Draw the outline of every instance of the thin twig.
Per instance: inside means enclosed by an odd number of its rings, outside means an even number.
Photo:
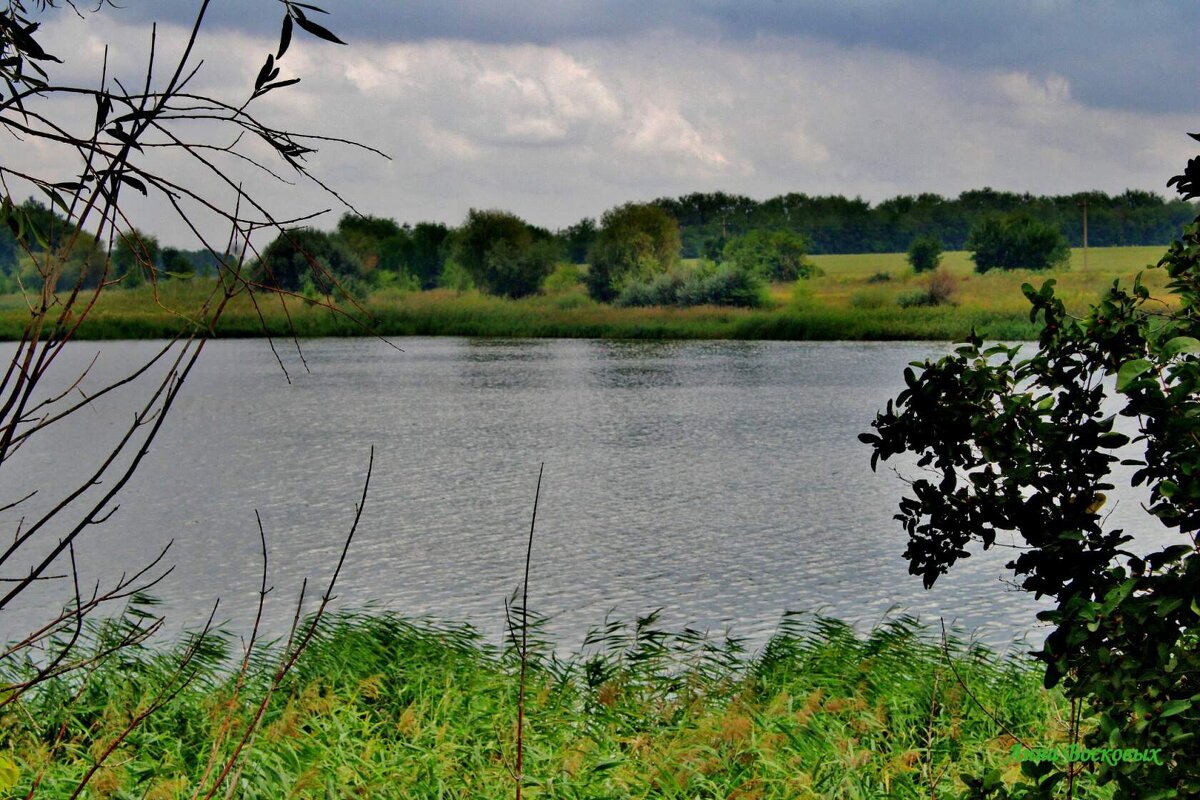
[[[321,602],[298,642],[293,647],[289,635],[289,646],[284,652],[282,663],[277,669],[252,718],[247,725],[244,733],[211,786],[201,800],[210,800],[227,778],[237,763],[241,754],[255,733],[275,692],[294,666],[313,638],[330,602],[334,597],[333,592],[360,520],[367,496],[373,469],[374,449],[372,445],[360,500],[356,506],[354,519],[345,540],[341,554],[332,574]],[[297,606],[296,619],[300,616],[303,597],[303,590]]]
[[[953,673],[957,682],[976,705],[1007,735],[1027,749],[1031,749],[1028,744],[1014,733],[989,709],[979,700],[959,674],[950,657],[947,642],[944,618],[940,618],[942,633],[942,645],[947,664]]]
[[[525,711],[526,681],[528,658],[528,597],[530,568],[537,509],[544,466],[542,461],[539,471],[528,539],[522,586],[520,662],[517,735],[516,774],[515,779],[516,785],[515,794],[516,800],[521,800],[523,781],[523,758],[524,744],[523,731]]]

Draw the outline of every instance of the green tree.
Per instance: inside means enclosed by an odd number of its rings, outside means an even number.
[[[1046,686],[1059,685],[1090,714],[1082,737],[1086,746],[1160,752],[1158,762],[1124,761],[1095,768],[1101,782],[1116,782],[1119,797],[1200,797],[1200,755],[1194,738],[1200,729],[1200,518],[1200,286],[1200,220],[1189,224],[1159,263],[1180,303],[1175,310],[1151,299],[1140,275],[1128,289],[1116,283],[1083,320],[1068,314],[1049,279],[1038,289],[1024,285],[1033,318],[1044,322],[1035,353],[1001,345],[988,348],[974,335],[951,355],[904,374],[907,387],[874,421],[875,432],[860,437],[874,449],[872,464],[900,455],[913,457],[924,472],[910,483],[898,516],[907,532],[909,569],[930,587],[973,547],[1016,546],[1008,566],[1024,590],[1050,599],[1054,607],[1037,615],[1053,627],[1036,656],[1044,665]],[[1176,542],[1159,547],[1106,524],[1107,492],[1114,488],[1117,463],[1135,466],[1129,484],[1147,488],[1150,533],[1175,532]],[[1049,787],[1066,776],[1067,765],[1024,769],[1042,788],[1034,796],[1049,796]],[[1173,179],[1185,194],[1200,194],[1200,159],[1193,159],[1188,172]],[[1128,419],[1128,434],[1118,429],[1117,418]]]
[[[156,237],[134,229],[118,234],[112,253],[112,264],[115,278],[122,279],[122,286],[131,287],[141,284],[146,276],[151,275],[157,268],[160,256],[160,247]]]
[[[377,269],[395,273],[405,272],[409,246],[408,235],[393,219],[347,213],[338,221],[337,237],[360,261],[364,274],[371,275]]]
[[[1056,227],[1039,221],[1024,212],[1015,212],[1003,217],[987,217],[972,229],[965,246],[970,251],[978,272],[983,273],[994,268],[1009,270],[1022,269],[1042,270],[1063,265],[1069,260],[1070,252],[1066,239]]]
[[[73,228],[70,222],[50,208],[32,197],[19,205],[24,219],[25,234],[21,237],[27,244],[30,249],[35,251],[56,250],[63,244],[64,237],[72,234]]]
[[[47,251],[33,250],[33,259],[20,270],[21,284],[30,290],[39,291],[49,283],[51,291],[97,290],[108,276],[107,257],[96,237],[84,231],[79,231],[73,239],[73,246],[68,246],[66,238],[62,237],[60,247]]]
[[[558,256],[558,248],[547,235],[542,235],[518,217],[505,211],[471,209],[464,223],[455,235],[454,258],[479,288],[486,293],[511,297],[521,297],[538,292],[545,278],[552,271]]]
[[[567,260],[575,264],[581,264],[586,263],[589,250],[595,240],[598,230],[594,218],[585,218],[562,231],[560,235],[562,239]]]
[[[942,261],[943,247],[941,239],[935,235],[926,235],[914,238],[907,251],[907,259],[914,272],[918,273],[936,270]]]
[[[15,236],[6,228],[0,228],[0,274],[8,275],[12,273],[19,264],[19,244]]]
[[[454,258],[450,257],[446,260],[438,277],[437,286],[452,290],[459,294],[476,288],[471,277],[462,266],[457,263]]]
[[[407,267],[410,273],[416,277],[422,289],[431,289],[437,286],[451,249],[450,230],[446,225],[440,223],[422,222],[413,227],[410,236],[410,249],[408,253]]]
[[[739,270],[769,281],[789,281],[810,277],[814,271],[814,266],[805,258],[809,242],[802,236],[789,230],[755,230],[748,233],[735,237],[726,244],[723,251],[723,260]]]
[[[322,294],[333,294],[336,286],[343,286],[363,274],[362,265],[357,256],[339,239],[324,232],[308,228],[285,230],[264,249],[252,272],[255,281],[261,286],[298,293],[308,281]]]
[[[74,246],[69,247],[64,236],[64,242],[58,250],[58,258],[64,263],[59,275],[56,288],[60,291],[72,291],[76,287],[85,290],[95,289],[112,276],[108,268],[106,254],[97,239],[89,234],[81,233],[74,239]]]
[[[679,263],[681,244],[680,228],[674,217],[658,205],[629,203],[607,211],[601,218],[601,227],[589,252],[589,269],[586,279],[589,294],[598,301],[607,302],[612,300],[630,283],[643,282],[656,274],[668,272]]]
[[[159,259],[164,274],[174,277],[189,277],[195,274],[197,270],[196,265],[193,261],[184,251],[171,247],[166,247],[161,250]]]
[[[723,258],[724,250],[729,241],[728,237],[721,235],[717,235],[704,240],[699,252],[702,257],[710,261],[717,262]]]

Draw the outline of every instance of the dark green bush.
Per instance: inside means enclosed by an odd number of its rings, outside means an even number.
[[[935,270],[940,265],[943,252],[943,246],[940,238],[934,235],[916,237],[912,242],[907,252],[907,261],[916,273],[926,272]]]
[[[761,281],[754,275],[739,269],[723,266],[712,273],[697,273],[681,287],[678,302],[682,306],[704,305],[758,307],[764,304]]]
[[[1070,251],[1066,239],[1056,227],[1036,220],[1025,212],[1016,212],[1004,217],[989,217],[973,228],[966,243],[966,249],[972,252],[977,272],[984,273],[991,269],[1020,269],[1043,270],[1064,265],[1069,261]]]
[[[701,305],[758,307],[764,304],[763,286],[760,280],[753,275],[729,266],[716,268],[700,269],[685,275],[675,272],[657,276],[648,281],[629,284],[617,298],[616,304],[623,306],[694,306]]]
[[[937,304],[927,290],[921,289],[905,293],[898,296],[896,300],[897,304],[902,308],[925,307],[937,306]]]
[[[679,304],[680,292],[688,278],[677,271],[656,276],[647,281],[627,284],[615,301],[615,305],[630,307],[669,306]]]

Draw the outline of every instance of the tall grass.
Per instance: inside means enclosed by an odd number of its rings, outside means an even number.
[[[951,637],[943,648],[909,618],[895,618],[861,637],[843,622],[817,616],[788,615],[764,650],[749,656],[737,641],[712,639],[694,630],[665,631],[652,615],[629,624],[610,623],[594,631],[578,654],[561,658],[534,632],[525,709],[525,788],[529,797],[605,798],[620,797],[858,798],[946,796],[962,788],[958,774],[996,768],[1011,782],[1019,770],[1007,757],[1015,736],[1032,746],[1062,739],[1067,711],[1062,696],[1045,691],[1028,663]],[[470,627],[417,623],[389,614],[346,613],[324,619],[312,644],[275,695],[236,775],[232,797],[498,798],[512,795],[519,666],[516,651],[488,644]],[[141,650],[124,659],[101,661],[74,705],[66,700],[80,690],[78,673],[52,681],[21,699],[2,721],[6,751],[21,771],[15,793],[24,796],[36,774],[44,771],[39,796],[62,796],[165,679],[175,654]],[[231,708],[230,640],[224,639],[208,649],[195,680],[127,740],[92,783],[93,796],[159,799],[190,796],[229,710],[245,725],[257,692],[265,690],[273,661],[263,655],[254,662],[236,708]],[[52,752],[49,743],[64,724],[68,734]],[[14,681],[20,670],[8,664],[0,679]]]

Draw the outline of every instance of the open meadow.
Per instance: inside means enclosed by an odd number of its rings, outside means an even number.
[[[1128,286],[1140,271],[1153,294],[1160,295],[1166,281],[1164,271],[1148,268],[1157,263],[1166,248],[1154,246],[1089,248],[1085,267],[1082,248],[1074,248],[1066,269],[1039,272],[1027,270],[991,271],[982,275],[975,272],[969,253],[962,251],[947,252],[940,268],[957,279],[951,302],[962,314],[987,312],[1028,319],[1028,304],[1021,292],[1021,284],[1028,282],[1038,286],[1049,277],[1056,281],[1056,292],[1071,311],[1081,312],[1117,279]],[[904,294],[920,288],[926,276],[914,276],[902,253],[886,254],[822,255],[810,257],[826,274],[813,281],[813,295],[823,306],[842,309],[889,308]],[[777,291],[775,296],[782,301],[784,293]]]

